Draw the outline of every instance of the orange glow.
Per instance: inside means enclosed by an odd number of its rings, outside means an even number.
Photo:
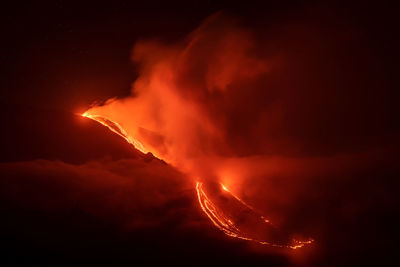
[[[224,214],[223,209],[217,205],[208,197],[203,188],[203,183],[198,181],[196,183],[196,192],[199,203],[202,210],[215,226],[227,235],[233,237],[244,240],[251,241],[264,245],[267,245],[275,247],[295,249],[303,247],[304,245],[312,243],[312,239],[305,241],[301,241],[293,240],[291,244],[286,245],[282,244],[277,244],[249,237],[242,231],[239,226],[235,224],[234,220],[228,216]],[[83,113],[82,116],[89,118],[105,126],[110,130],[123,138],[137,149],[144,153],[148,152],[139,141],[129,136],[126,132],[118,123],[104,117]],[[222,190],[227,194],[235,199],[247,208],[255,212],[255,209],[233,194],[230,191],[224,184],[220,184]],[[270,221],[261,215],[260,218],[263,223],[270,224]]]
[[[191,34],[186,42],[182,44],[168,46],[154,42],[140,42],[133,49],[133,60],[140,65],[139,77],[133,84],[131,96],[121,99],[110,99],[105,104],[94,106],[81,115],[100,123],[123,138],[141,152],[149,153],[171,165],[189,177],[196,178],[196,192],[201,209],[216,227],[229,236],[277,247],[297,249],[313,241],[288,241],[292,235],[284,233],[286,239],[279,242],[269,239],[268,233],[272,231],[279,232],[271,222],[259,210],[245,202],[242,198],[244,180],[261,174],[266,166],[260,157],[253,160],[252,156],[263,155],[253,145],[265,142],[261,133],[257,138],[254,133],[258,133],[257,127],[265,128],[263,119],[270,110],[266,110],[262,107],[249,107],[249,100],[259,99],[258,94],[249,95],[255,87],[247,88],[247,84],[252,84],[270,71],[271,63],[255,55],[252,50],[253,46],[249,33],[242,29],[231,28],[224,23],[219,25],[215,18],[210,18],[205,24]],[[216,184],[218,188],[215,192],[204,190],[210,184]],[[229,199],[231,206],[219,202],[217,197]],[[249,221],[237,219],[242,211]],[[249,110],[256,113],[246,114]],[[258,227],[251,227],[253,223]],[[252,142],[253,146],[247,144]]]
[[[311,244],[314,240],[310,239],[305,241],[292,240],[292,244],[279,244],[253,238],[249,237],[242,231],[238,225],[236,225],[233,219],[228,217],[216,204],[212,202],[203,189],[203,182],[196,182],[196,189],[198,198],[201,208],[203,211],[213,223],[213,224],[227,235],[233,237],[249,241],[252,241],[263,245],[267,245],[275,247],[283,248],[296,249],[303,247],[307,244]],[[241,200],[234,195],[230,194],[230,195],[241,202],[244,205],[249,208],[252,209],[251,207]],[[270,224],[269,220],[265,219],[264,215],[259,217],[264,223]],[[221,188],[226,192],[230,193],[229,189],[228,189],[221,183]]]
[[[222,189],[228,192],[230,192],[222,183],[221,185]]]
[[[105,126],[110,130],[123,138],[129,143],[135,147],[135,148],[143,153],[148,153],[148,152],[140,142],[134,138],[128,135],[125,131],[118,123],[111,120],[107,118],[97,115],[91,115],[86,112],[81,115],[84,117],[86,117],[96,121]]]

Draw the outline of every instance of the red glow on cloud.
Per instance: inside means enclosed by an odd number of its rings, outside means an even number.
[[[249,160],[240,150],[247,139],[254,138],[250,129],[246,129],[248,120],[252,121],[266,112],[264,103],[254,103],[260,90],[266,90],[260,82],[273,66],[269,60],[256,55],[256,45],[251,32],[236,25],[232,20],[215,15],[208,19],[181,44],[175,45],[165,45],[155,42],[141,42],[136,45],[133,52],[133,60],[141,66],[141,73],[138,79],[134,82],[131,96],[123,99],[111,99],[103,105],[91,107],[83,115],[104,125],[144,153],[150,152],[155,156],[174,166],[194,180],[201,208],[213,223],[227,235],[268,245],[296,249],[312,241],[291,241],[291,233],[285,233],[284,241],[272,236],[270,221],[232,193],[228,187],[238,185],[258,172],[262,171],[262,167],[253,165],[251,169],[247,166]],[[246,223],[235,223],[247,219],[227,211],[232,204],[211,201],[212,192],[207,193],[203,188],[203,183],[221,183],[222,189],[227,193],[237,209],[248,209],[252,214]],[[247,118],[240,115],[240,110],[255,109],[256,113]],[[256,227],[256,232],[249,233],[246,228]],[[231,126],[242,128],[237,132],[232,132]],[[249,94],[251,101],[240,96]],[[263,137],[261,133],[257,138],[262,142]],[[237,134],[240,134],[241,140],[237,143]],[[229,164],[233,160],[238,162],[234,165]],[[220,175],[223,173],[231,173],[231,175]]]

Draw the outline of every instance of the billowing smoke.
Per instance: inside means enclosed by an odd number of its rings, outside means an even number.
[[[133,84],[131,96],[121,99],[110,99],[103,105],[93,107],[85,114],[101,116],[118,123],[126,131],[127,135],[140,142],[146,150],[176,167],[194,180],[219,182],[264,212],[278,224],[289,229],[305,230],[318,237],[320,228],[311,228],[321,222],[324,204],[338,196],[326,188],[356,187],[352,184],[362,181],[365,173],[360,166],[367,165],[378,170],[383,165],[374,161],[377,156],[394,148],[391,144],[396,130],[390,109],[371,109],[378,100],[391,106],[393,100],[388,98],[383,91],[376,90],[376,86],[382,86],[382,71],[376,67],[374,55],[358,47],[364,40],[355,28],[332,27],[305,20],[298,24],[282,23],[272,28],[254,27],[245,28],[235,19],[219,13],[208,18],[183,41],[171,44],[153,40],[141,41],[134,46],[132,59],[140,68],[140,75]],[[356,211],[362,210],[366,194],[355,190],[353,194],[345,194],[346,198]],[[353,212],[340,207],[331,213]],[[317,212],[311,215],[310,210]]]
[[[337,153],[358,152],[366,140],[370,141],[377,129],[370,130],[380,121],[375,111],[371,111],[368,106],[370,100],[380,95],[363,96],[363,102],[355,99],[359,93],[365,81],[359,81],[360,72],[348,74],[348,70],[355,66],[340,64],[343,57],[349,56],[342,48],[354,46],[358,41],[347,32],[342,34],[329,32],[324,28],[313,24],[281,25],[269,30],[253,30],[243,27],[234,19],[219,13],[210,17],[184,40],[176,44],[168,44],[157,41],[141,41],[134,46],[132,59],[140,68],[140,75],[133,84],[131,96],[123,99],[110,99],[104,105],[91,108],[87,113],[108,118],[120,124],[130,136],[142,143],[146,150],[172,164],[196,179],[224,179],[230,172],[223,163],[227,158],[245,159],[250,156],[287,156],[296,157],[330,155]],[[238,170],[240,164],[235,164],[234,176],[242,176]],[[330,44],[332,35],[338,39],[335,44]],[[359,58],[361,51],[350,56]],[[234,177],[241,180],[245,177]]]
[[[87,113],[108,118],[118,123],[135,139],[141,142],[147,150],[189,174],[193,179],[221,179],[225,171],[222,162],[228,158],[245,156],[267,152],[269,141],[264,139],[269,123],[265,124],[267,118],[276,117],[272,99],[267,99],[271,88],[268,77],[271,69],[278,67],[277,60],[266,55],[260,55],[261,44],[256,43],[253,32],[241,27],[232,19],[216,14],[208,19],[185,40],[178,44],[165,44],[155,41],[143,41],[136,44],[133,50],[133,61],[141,66],[140,77],[134,82],[131,96],[123,99],[110,99],[105,105],[92,107]]]

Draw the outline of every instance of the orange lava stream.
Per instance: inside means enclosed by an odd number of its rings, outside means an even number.
[[[303,241],[293,240],[293,244],[289,245],[282,245],[268,242],[247,237],[240,230],[235,224],[232,219],[226,216],[209,198],[204,191],[202,182],[196,182],[196,189],[198,198],[201,208],[203,211],[213,223],[213,224],[227,235],[244,240],[256,242],[263,245],[267,245],[275,247],[284,248],[297,249],[302,247],[313,242],[312,238],[311,240]],[[222,184],[221,185],[222,189],[228,192],[235,198],[248,208],[254,210],[253,208],[240,199],[234,195]],[[271,223],[265,217],[261,216],[261,219],[267,223]]]
[[[229,236],[244,240],[251,241],[264,245],[268,245],[274,247],[294,249],[297,249],[313,242],[312,239],[304,241],[293,240],[293,244],[289,245],[281,245],[251,238],[246,236],[236,225],[232,219],[225,215],[223,211],[212,202],[203,189],[203,183],[198,181],[196,184],[196,190],[199,203],[202,210],[216,227]],[[102,116],[89,114],[85,111],[81,116],[94,120],[106,127],[113,132],[125,139],[130,144],[134,146],[138,150],[145,154],[149,152],[138,140],[128,135],[126,131],[116,122]],[[233,194],[227,187],[220,183],[222,189],[228,193],[242,204],[251,210],[256,212],[255,209]],[[271,224],[270,221],[263,216],[259,217],[266,223]],[[156,155],[152,150],[152,155]]]
[[[96,115],[91,115],[86,112],[81,115],[81,116],[86,117],[98,122],[104,126],[105,126],[110,130],[123,138],[129,143],[135,147],[138,150],[145,154],[149,152],[144,147],[139,141],[129,136],[126,132],[118,123],[111,120],[102,116]]]

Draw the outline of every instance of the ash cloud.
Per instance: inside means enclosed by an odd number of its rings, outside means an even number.
[[[373,52],[358,47],[368,39],[356,27],[336,25],[327,18],[319,25],[314,22],[321,17],[315,15],[296,24],[286,21],[264,30],[241,26],[238,21],[219,12],[209,18],[183,41],[177,44],[164,44],[158,41],[142,41],[135,45],[132,58],[140,67],[140,77],[134,82],[131,97],[111,101],[105,105],[92,108],[89,113],[104,115],[122,124],[127,131],[164,159],[196,176],[205,175],[195,170],[195,165],[204,164],[208,157],[244,157],[258,155],[272,156],[307,157],[331,156],[336,154],[361,153],[365,150],[391,146],[399,129],[397,121],[391,112],[394,106],[391,87],[385,86],[385,77]]]
[[[210,180],[224,183],[233,191],[273,218],[279,226],[298,233],[314,235],[321,242],[319,248],[329,255],[329,249],[342,256],[358,245],[364,249],[356,250],[357,258],[363,251],[374,250],[388,233],[377,230],[380,224],[370,217],[381,209],[387,219],[387,213],[395,202],[391,185],[398,173],[396,155],[398,148],[399,123],[393,112],[396,94],[388,80],[388,75],[379,67],[382,63],[377,49],[367,49],[364,44],[370,42],[369,36],[354,24],[340,24],[337,19],[319,10],[307,17],[278,22],[268,28],[257,25],[243,26],[239,21],[222,13],[218,13],[208,18],[184,40],[176,44],[166,44],[159,41],[141,41],[134,46],[132,59],[140,66],[140,75],[133,85],[131,97],[115,99],[104,105],[91,108],[88,112],[104,116],[121,123],[128,133],[139,140],[156,155],[179,169],[193,179]],[[362,224],[374,229],[371,236],[355,230]],[[372,204],[369,196],[382,199]],[[341,242],[351,243],[343,249],[339,248]],[[338,239],[334,232],[345,232]],[[363,245],[367,240],[373,240],[370,245]]]

